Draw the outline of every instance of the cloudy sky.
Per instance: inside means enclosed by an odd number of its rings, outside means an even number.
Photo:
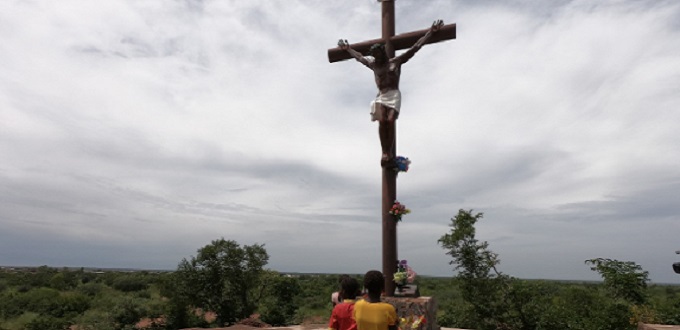
[[[376,91],[372,72],[353,60],[330,64],[325,53],[341,38],[356,42],[380,37],[380,4],[374,0],[201,1],[197,0],[24,1],[8,0],[0,3],[0,265],[124,267],[171,269],[220,236],[244,244],[266,244],[272,270],[304,272],[359,273],[381,267],[380,193],[381,189],[380,149],[376,123],[370,122],[368,110]],[[412,159],[412,169],[398,178],[398,198],[413,211],[398,225],[399,253],[422,275],[453,276],[450,260],[436,240],[450,230],[450,218],[462,208],[484,213],[476,234],[500,255],[502,272],[521,278],[598,279],[583,260],[599,257],[638,262],[655,282],[680,283],[672,268],[680,242],[680,1],[603,0],[543,1],[400,0],[396,2],[397,33],[427,28],[435,18],[457,24],[458,39],[424,47],[402,70],[403,109],[398,124],[398,153]]]

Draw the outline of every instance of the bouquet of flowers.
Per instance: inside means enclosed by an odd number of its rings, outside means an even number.
[[[394,282],[400,285],[404,285],[406,283],[407,277],[408,276],[406,271],[398,271],[394,273],[393,278]]]
[[[420,327],[426,323],[426,319],[423,315],[419,316],[416,316],[412,315],[408,317],[404,317],[400,318],[399,327],[400,330],[419,330]]]
[[[415,279],[417,275],[415,271],[408,265],[407,260],[400,260],[397,266],[397,271],[394,275],[395,282],[404,284],[409,283],[414,283]],[[399,281],[397,281],[397,274],[399,274]]]
[[[390,214],[394,216],[396,222],[397,221],[398,222],[402,220],[402,216],[405,214],[408,214],[412,211],[404,206],[406,205],[404,205],[399,202],[395,200],[395,201],[389,212]]]
[[[407,157],[401,156],[397,156],[395,159],[395,166],[394,170],[398,172],[407,172],[411,163],[411,162]]]

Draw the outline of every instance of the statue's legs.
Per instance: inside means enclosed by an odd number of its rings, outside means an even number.
[[[391,147],[389,141],[389,122],[380,120],[379,125],[379,133],[382,151],[382,155],[381,162],[383,164],[390,160],[390,155]]]
[[[379,121],[379,134],[381,145],[382,151],[381,166],[388,166],[390,162],[394,156],[394,151],[393,151],[395,136],[395,130],[394,126],[396,117],[397,115],[395,110],[381,105],[382,109],[382,117]]]

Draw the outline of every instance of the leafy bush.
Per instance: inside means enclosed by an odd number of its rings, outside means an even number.
[[[50,316],[45,316],[41,315],[36,318],[25,325],[23,329],[26,330],[68,330],[71,324],[67,321],[63,319]]]
[[[109,312],[98,310],[89,310],[74,319],[74,322],[80,330],[116,330],[113,318]]]
[[[38,317],[38,313],[29,312],[25,312],[15,317],[8,319],[0,325],[0,328],[13,329],[22,329],[24,326]]]
[[[678,298],[673,298],[669,299],[666,303],[662,304],[658,307],[658,314],[659,322],[665,324],[676,324],[676,325],[680,324],[680,297],[676,297]]]
[[[261,302],[259,310],[262,321],[274,326],[283,326],[293,323],[298,306],[295,299],[300,295],[301,289],[298,278],[282,276],[275,272],[269,272],[265,281],[264,280],[265,292],[264,297]]]
[[[96,296],[102,292],[105,288],[105,285],[99,283],[89,282],[88,283],[80,285],[77,289],[77,291],[88,296],[92,297]]]
[[[77,315],[81,314],[88,310],[90,306],[90,298],[80,293],[66,292],[67,293],[62,293],[56,303],[60,307],[56,308],[53,307],[50,315],[57,317],[73,317]]]
[[[24,311],[35,312],[41,314],[49,314],[54,310],[59,308],[57,301],[60,296],[60,292],[54,289],[43,287],[39,288],[33,289],[27,292],[18,294],[11,298],[11,304],[13,304],[15,308],[15,312],[10,314],[17,315]]]
[[[116,300],[116,304],[110,313],[114,322],[118,328],[124,327],[126,325],[135,325],[139,320],[147,315],[147,311],[144,302],[138,299],[130,297],[123,297]]]
[[[133,292],[137,291],[146,290],[149,286],[146,280],[138,276],[130,275],[128,276],[122,276],[115,279],[112,284],[112,287],[117,290],[124,292]]]

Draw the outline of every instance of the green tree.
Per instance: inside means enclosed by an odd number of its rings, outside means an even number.
[[[134,274],[132,275],[126,275],[118,277],[113,280],[112,287],[117,290],[125,292],[132,292],[146,290],[149,285],[144,277]]]
[[[198,250],[197,256],[189,260],[183,259],[178,266],[177,272],[175,273],[177,294],[185,296],[190,304],[208,311],[214,311],[217,315],[217,321],[220,325],[233,323],[249,316],[255,311],[260,298],[263,292],[263,288],[260,284],[262,279],[263,267],[267,264],[269,257],[263,245],[254,244],[241,246],[236,242],[222,238],[211,243]]]
[[[653,307],[647,305],[648,296],[647,292],[648,272],[643,270],[641,266],[631,261],[622,261],[605,258],[595,258],[584,261],[591,266],[591,270],[598,272],[603,278],[606,291],[612,299],[606,317],[612,320],[610,323],[616,321],[629,319],[628,328],[634,329],[636,324],[640,321],[648,322],[657,320],[656,311]],[[617,329],[622,329],[625,327],[621,326]]]
[[[68,289],[64,273],[63,272],[59,272],[52,276],[50,280],[50,287],[61,291]]]
[[[259,311],[263,322],[276,326],[282,326],[290,324],[294,322],[294,318],[298,307],[297,299],[300,295],[302,289],[297,278],[285,276],[273,271],[267,271],[264,283],[265,293],[260,304]]]
[[[604,280],[604,284],[615,298],[619,298],[633,304],[644,304],[647,298],[646,293],[648,278],[648,272],[643,270],[641,266],[631,261],[620,261],[611,259],[599,258],[586,260],[584,263],[592,265],[591,270],[598,272]]]
[[[88,296],[93,297],[94,297],[101,293],[106,287],[105,285],[100,283],[89,282],[79,286],[76,290],[81,293]]]
[[[466,318],[455,320],[462,323],[455,326],[470,327],[480,330],[502,328],[509,322],[506,318],[508,307],[505,297],[510,278],[498,271],[496,267],[500,262],[497,254],[488,249],[489,244],[485,241],[481,242],[476,239],[475,223],[483,217],[482,213],[473,214],[472,210],[467,211],[461,209],[455,217],[451,219],[451,231],[441,237],[438,241],[452,258],[450,264],[455,265],[454,270],[458,272],[457,277],[462,299],[471,306],[462,306],[462,310],[466,308],[469,312],[462,315]]]

